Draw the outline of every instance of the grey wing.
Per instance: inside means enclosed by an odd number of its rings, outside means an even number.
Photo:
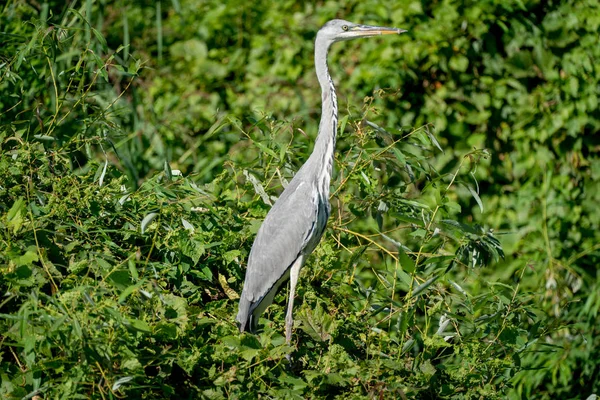
[[[256,314],[260,314],[270,303],[278,287],[286,280],[289,273],[289,269],[294,262],[305,249],[312,235],[317,223],[318,204],[316,191],[312,189],[310,184],[298,179],[291,182],[267,215],[257,234],[250,253],[243,290],[240,300],[237,319],[241,330],[247,330],[250,317],[258,307]]]

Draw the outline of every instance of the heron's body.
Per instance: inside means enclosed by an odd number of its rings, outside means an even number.
[[[286,338],[289,344],[291,336],[293,300],[299,272],[304,262],[320,241],[330,214],[329,191],[335,146],[337,126],[337,101],[334,84],[329,74],[326,61],[329,46],[336,41],[347,40],[357,37],[404,32],[398,29],[357,25],[341,20],[331,20],[318,32],[315,44],[315,61],[317,76],[322,92],[322,114],[317,138],[312,154],[296,174],[267,215],[257,234],[250,253],[244,286],[239,305],[237,319],[241,331],[256,331],[259,316],[272,303],[274,295],[282,284],[290,279],[290,293],[286,321]]]

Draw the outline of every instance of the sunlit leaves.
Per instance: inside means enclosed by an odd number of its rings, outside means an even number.
[[[9,2],[2,17],[4,37],[0,70],[0,264],[2,355],[2,397],[94,398],[379,397],[506,398],[566,398],[597,392],[599,286],[597,281],[600,165],[598,161],[598,5],[594,2],[517,3],[493,1],[458,6],[450,2],[343,3],[354,21],[393,24],[410,31],[390,41],[368,40],[334,46],[330,66],[340,99],[340,132],[333,179],[332,218],[323,240],[303,270],[298,291],[294,343],[284,344],[285,290],[263,316],[259,336],[239,335],[234,320],[248,252],[266,211],[308,155],[317,129],[320,96],[313,69],[312,42],[317,25],[340,14],[340,4],[324,3],[321,8],[290,1],[270,4],[185,0],[146,6],[118,1],[77,3],[71,11],[59,2],[40,2],[39,8]]]

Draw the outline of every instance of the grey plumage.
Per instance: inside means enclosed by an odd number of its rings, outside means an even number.
[[[401,29],[359,25],[343,20],[336,19],[328,22],[318,31],[315,43],[315,64],[317,76],[322,92],[322,111],[319,131],[313,151],[309,158],[296,174],[269,212],[259,230],[250,252],[244,285],[239,304],[239,311],[236,319],[241,331],[256,331],[259,316],[272,303],[274,295],[284,282],[290,279],[290,289],[286,321],[286,339],[289,344],[291,337],[293,300],[299,271],[303,263],[320,241],[330,214],[329,195],[330,178],[332,170],[337,126],[337,99],[334,85],[328,71],[326,59],[329,47],[335,42],[361,37],[405,32]]]

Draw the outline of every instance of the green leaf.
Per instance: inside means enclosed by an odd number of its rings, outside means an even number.
[[[108,281],[110,282],[118,288],[125,290],[131,285],[131,281],[129,272],[125,270],[113,270],[108,277]]]
[[[108,49],[107,48],[107,43],[105,39],[101,33],[94,28],[92,26],[91,30],[94,35],[98,41],[101,45],[104,50]]]
[[[427,289],[428,288],[434,283],[438,280],[441,275],[441,273],[430,278],[415,288],[413,292],[412,291],[412,296],[413,298],[417,296]]]
[[[35,248],[31,248],[26,251],[26,253],[20,256],[16,259],[14,260],[17,265],[20,266],[25,266],[30,265],[34,262],[40,261],[39,260],[38,255],[36,250]]]
[[[148,226],[159,214],[156,212],[150,212],[144,217],[141,223],[141,233],[144,234]]]
[[[315,309],[304,308],[297,314],[299,315],[295,318],[301,322],[300,328],[309,335],[316,341],[326,341],[332,338],[331,333],[336,327],[334,320],[323,308],[319,302]]]
[[[177,334],[177,325],[173,323],[159,322],[153,329],[153,334],[157,339],[167,341],[171,341],[177,339],[178,335]]]
[[[429,128],[429,126],[425,126],[425,132],[433,145],[439,149],[443,154],[444,152],[444,151],[434,135],[433,134]]]
[[[471,186],[467,185],[466,186],[467,188],[473,197],[476,201],[479,207],[481,212],[483,212],[484,211],[483,206],[483,204],[478,194]]]
[[[284,373],[279,379],[284,383],[291,385],[294,390],[301,390],[307,387],[307,383],[303,380],[302,379],[293,377]]]
[[[124,302],[127,298],[128,297],[140,287],[137,285],[130,285],[124,290],[123,290],[119,296],[118,301],[120,303]]]
[[[134,329],[134,330],[139,331],[145,333],[150,333],[151,331],[150,327],[147,322],[137,319],[127,319],[127,325]]]
[[[410,274],[412,274],[415,270],[416,266],[415,265],[415,260],[408,256],[402,246],[398,247],[398,256],[403,270]]]
[[[23,198],[18,198],[13,204],[9,210],[7,214],[7,227],[12,230],[13,235],[16,235],[23,225],[25,221],[22,214],[24,210],[24,203],[25,203]]]

